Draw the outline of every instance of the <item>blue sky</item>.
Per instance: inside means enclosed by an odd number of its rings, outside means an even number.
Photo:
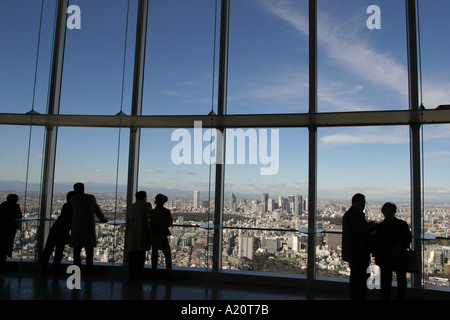
[[[332,1],[318,0],[318,109],[323,112],[406,109],[408,105],[404,0]],[[308,24],[307,1],[233,0],[231,4],[228,98],[228,114],[308,112]],[[207,114],[216,104],[217,76],[218,56],[214,73],[214,0],[150,1],[143,107],[143,114]],[[72,0],[81,10],[81,30],[67,30],[61,105],[62,114],[115,114],[121,110],[130,113],[137,0],[130,0],[124,82],[122,82],[127,1]],[[318,198],[347,200],[357,191],[365,192],[370,200],[409,200],[409,135],[407,127],[323,128],[318,131]],[[0,7],[0,111],[23,113],[31,110],[40,8],[40,1],[2,1]],[[83,181],[115,184],[119,129],[59,128],[55,182]],[[272,196],[307,193],[308,131],[302,128],[280,129],[280,166],[277,176],[260,176],[260,165],[230,165],[226,166],[225,191],[245,194],[267,192]],[[450,62],[444,53],[449,52],[448,32],[450,24],[446,16],[450,3],[437,0],[422,1],[420,6],[422,56],[423,100],[426,109],[450,103],[450,82],[445,71],[450,69]],[[155,130],[143,129],[142,137],[139,186],[209,190],[209,165],[173,165],[169,154],[176,143],[170,140],[173,129]],[[450,124],[424,128],[424,148],[426,199],[446,201],[450,193],[448,174]],[[0,148],[1,176],[5,179],[24,180],[26,175],[29,127],[0,126]],[[35,110],[44,113],[47,99],[51,41],[52,17],[55,8],[53,1],[45,1],[36,87]],[[43,128],[33,128],[28,181],[39,181],[42,156]],[[129,131],[123,128],[120,132],[119,183],[125,185]],[[381,30],[368,30],[366,8],[374,3],[381,8]]]

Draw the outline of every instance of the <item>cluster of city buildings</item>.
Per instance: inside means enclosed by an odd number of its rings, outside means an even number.
[[[262,193],[260,198],[237,197],[232,192],[224,204],[223,226],[222,269],[299,274],[306,274],[307,262],[307,234],[301,232],[301,228],[306,228],[308,224],[308,198],[301,195],[280,196],[275,199],[270,198],[268,193]],[[165,206],[171,210],[174,220],[174,225],[171,229],[170,243],[175,267],[206,268],[211,266],[213,230],[201,227],[212,222],[214,209],[208,196],[202,196],[201,191],[194,191],[193,196],[171,196]],[[423,255],[425,277],[428,284],[443,286],[450,286],[450,244],[448,240],[438,238],[448,238],[450,233],[450,206],[446,204],[428,204],[424,210],[423,225],[424,231],[429,237],[425,240]],[[318,201],[317,214],[317,228],[324,231],[316,234],[316,273],[323,276],[338,277],[347,277],[349,273],[349,265],[341,259],[341,229],[342,216],[349,206],[348,201]],[[107,224],[97,223],[97,234],[98,244],[95,250],[95,261],[99,262],[120,263],[124,262],[126,195],[96,194],[97,201],[109,220]],[[29,193],[21,231],[16,237],[15,258],[36,258],[36,232],[41,221],[35,218],[39,216],[39,196]],[[383,218],[380,210],[382,203],[369,203],[365,210],[367,220],[381,222]],[[55,194],[52,219],[56,219],[65,200],[65,194]],[[397,217],[410,223],[410,205],[398,203]],[[71,260],[71,248],[66,249],[66,259]],[[149,253],[147,263],[151,263]],[[163,255],[160,264],[164,264]]]

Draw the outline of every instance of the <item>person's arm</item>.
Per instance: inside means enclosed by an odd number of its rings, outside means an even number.
[[[100,221],[104,223],[108,221],[108,220],[103,213],[101,209],[97,203],[95,198],[96,197],[92,196],[92,206],[95,214],[98,218]]]
[[[167,209],[167,221],[168,227],[171,227],[173,224],[173,218],[172,218],[170,210]]]

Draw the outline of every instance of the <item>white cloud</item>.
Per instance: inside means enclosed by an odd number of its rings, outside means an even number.
[[[196,175],[196,173],[192,171],[188,170],[177,170],[174,172],[178,174],[189,175]]]
[[[319,9],[318,20],[318,42],[326,49],[328,56],[334,59],[344,67],[366,79],[385,85],[389,86],[396,90],[401,94],[405,94],[405,83],[407,83],[407,71],[405,67],[397,62],[386,54],[381,53],[371,47],[362,39],[358,38],[355,34],[356,30],[342,29],[342,22],[338,21],[332,16]],[[291,1],[279,1],[276,3],[265,1],[265,6],[272,12],[295,27],[301,34],[308,36],[309,32],[308,17],[292,8]]]
[[[150,169],[144,169],[143,172],[146,173],[164,173],[164,171],[162,170],[156,169],[158,170]]]
[[[181,95],[180,93],[172,90],[164,90],[164,95],[166,96],[173,97],[177,97]]]
[[[356,144],[405,144],[409,143],[408,131],[396,129],[380,131],[381,130],[371,130],[367,131],[363,129],[355,132],[349,133],[338,133],[334,134],[326,135],[320,138],[321,145],[330,146],[338,146]]]
[[[407,94],[407,70],[405,65],[400,63],[390,56],[375,49],[364,40],[357,36],[355,26],[346,28],[345,24],[328,14],[323,10],[319,10],[318,17],[318,42],[320,47],[325,50],[327,57],[335,62],[340,68],[376,85],[380,85],[404,98]],[[295,9],[292,1],[286,0],[274,2],[272,1],[264,1],[263,5],[266,9],[294,27],[299,33],[306,37],[309,35],[308,17],[305,13]],[[350,109],[352,109],[351,97],[349,98],[337,97],[327,79],[322,78],[319,98],[338,107],[350,105]],[[364,88],[360,83],[347,93],[356,93]]]

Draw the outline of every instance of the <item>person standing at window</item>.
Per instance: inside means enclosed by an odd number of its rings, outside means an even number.
[[[358,193],[352,197],[352,205],[345,213],[343,217],[342,250],[342,260],[349,262],[350,270],[350,296],[352,300],[362,300],[366,299],[367,293],[367,279],[369,275],[367,269],[370,263],[370,234],[369,225],[366,220],[364,210],[366,202],[364,194]]]
[[[145,264],[145,256],[147,251],[150,250],[150,233],[149,224],[150,212],[152,209],[151,203],[147,202],[147,195],[145,191],[139,191],[135,194],[136,202],[128,206],[126,216],[126,221],[127,249],[129,261],[129,278],[141,278],[142,274],[142,270]]]
[[[69,243],[71,226],[72,226],[73,212],[70,200],[75,193],[74,191],[69,191],[66,196],[66,202],[63,206],[61,210],[61,214],[53,224],[50,229],[45,246],[40,258],[39,263],[43,265],[43,270],[46,271],[51,254],[55,251],[53,263],[54,271],[57,272],[60,266],[64,253],[65,246]]]
[[[17,229],[20,229],[20,221],[19,221],[22,217],[22,213],[20,207],[18,203],[19,199],[18,195],[14,194],[9,194],[6,201],[0,204],[0,268],[3,268],[6,261],[7,256],[12,257],[12,253],[14,245],[14,241]]]
[[[388,202],[383,205],[381,210],[384,216],[384,220],[378,224],[375,236],[375,262],[380,267],[381,275],[381,295],[384,300],[389,300],[391,295],[392,277],[395,270],[397,277],[397,298],[402,301],[405,297],[407,285],[406,275],[408,262],[407,257],[407,251],[410,245],[412,238],[411,232],[406,222],[395,217],[397,206],[393,203]]]
[[[74,186],[75,193],[71,200],[73,211],[72,227],[69,246],[73,248],[74,260],[74,264],[81,267],[81,249],[84,248],[86,255],[86,268],[88,272],[92,271],[93,261],[93,249],[96,245],[95,222],[95,215],[102,222],[107,222],[108,221],[96,201],[95,196],[84,192],[84,183],[76,183]]]
[[[171,252],[168,237],[171,234],[169,230],[173,223],[173,219],[170,210],[164,207],[164,205],[168,199],[166,195],[158,194],[155,198],[156,207],[150,212],[150,230],[152,251],[151,256],[153,273],[155,274],[157,270],[158,256],[158,251],[161,249],[165,257],[166,265],[167,278],[171,279],[172,263]]]

